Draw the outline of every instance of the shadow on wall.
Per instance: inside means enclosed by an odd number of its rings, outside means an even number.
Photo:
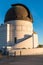
[[[19,43],[33,36],[31,35],[24,35],[24,38],[18,39],[16,43]]]
[[[9,41],[9,42],[7,42],[7,46],[12,46],[16,44],[24,41],[30,38],[30,37],[32,37],[32,35],[24,35],[24,37],[20,39],[17,39],[15,40],[15,38],[14,38],[14,44],[12,44],[12,42]],[[16,42],[15,42],[16,41]]]

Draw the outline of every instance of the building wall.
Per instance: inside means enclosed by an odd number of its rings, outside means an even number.
[[[31,37],[27,39],[22,41],[23,42],[18,43],[14,46],[12,47],[15,48],[26,48],[24,49],[29,48],[27,49],[32,48],[33,48],[33,46],[32,37]]]
[[[32,48],[32,42],[33,44],[32,39],[33,27],[32,22],[21,20],[17,20],[13,21],[10,21],[6,24],[10,24],[8,25],[9,27],[9,31],[10,29],[9,34],[9,44],[13,46],[14,44],[15,46],[13,47],[18,48]],[[15,42],[14,38],[15,39],[16,36],[17,40],[15,44]]]
[[[4,24],[0,26],[0,46],[6,46],[7,44],[7,25],[4,25]]]
[[[38,47],[39,43],[38,45],[38,35],[34,33],[33,37],[34,35],[33,39],[35,40],[33,40],[34,48],[37,47]]]
[[[16,32],[20,32],[18,33],[22,32],[26,32],[24,33],[27,34],[31,35],[33,32],[33,26],[32,22],[28,21],[20,20],[15,20],[13,21],[9,21],[5,24],[13,24],[14,26],[14,31]]]
[[[29,21],[23,21],[23,20],[15,20],[15,21],[9,21],[8,23],[5,23],[5,24],[0,26],[0,44],[2,44],[3,46],[8,45],[8,46],[13,46],[14,48],[33,48],[33,46],[36,47],[38,46],[38,37],[37,34],[35,34],[32,36],[33,33],[33,25],[32,25],[32,22]],[[15,43],[15,37],[16,37],[16,43]],[[33,44],[35,44],[33,45]],[[33,38],[34,38],[34,39]],[[2,41],[3,40],[3,41]]]
[[[9,51],[9,55],[11,55],[12,52],[12,55],[18,56],[27,55],[43,55],[43,48],[34,48],[32,49],[17,49],[15,50],[13,49]]]
[[[33,25],[32,25],[32,22],[29,22],[29,21],[23,21],[23,20],[15,20],[15,21],[9,21],[7,22],[7,29],[9,27],[9,42],[8,42],[8,45],[11,45],[14,46],[15,48],[33,48],[33,47],[37,47],[38,46],[38,37],[37,34],[32,35],[33,34]],[[17,38],[16,43],[15,43],[15,37]],[[8,37],[8,33],[7,33],[7,37]],[[9,24],[8,23],[9,23]],[[8,29],[7,30],[8,30]],[[15,45],[15,46],[14,45]]]

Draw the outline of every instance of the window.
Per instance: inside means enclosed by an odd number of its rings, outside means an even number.
[[[14,39],[14,43],[17,43],[17,38],[15,37]]]

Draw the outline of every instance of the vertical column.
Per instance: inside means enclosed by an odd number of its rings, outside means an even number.
[[[33,46],[32,46],[34,49],[34,33],[32,34]]]
[[[7,24],[7,45],[9,45],[10,37],[9,38],[10,34],[10,26],[11,25]]]

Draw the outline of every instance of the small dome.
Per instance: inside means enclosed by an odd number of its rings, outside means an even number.
[[[27,7],[21,4],[13,4],[11,8],[7,11],[4,22],[6,22],[14,20],[31,20],[32,23],[32,17],[30,12]]]

